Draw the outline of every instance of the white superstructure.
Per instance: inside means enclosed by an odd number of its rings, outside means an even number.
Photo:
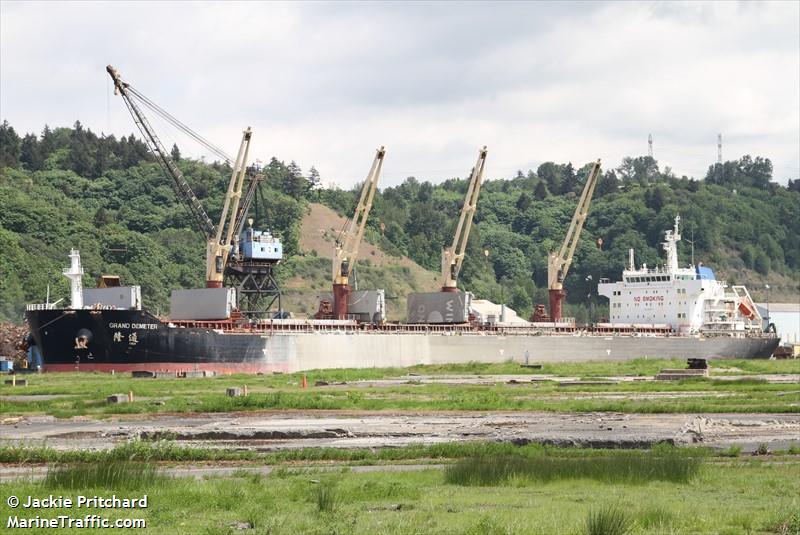
[[[746,288],[742,286],[729,287],[725,282],[716,280],[712,269],[700,265],[681,268],[678,261],[677,243],[681,238],[679,231],[680,216],[676,216],[674,229],[665,231],[666,265],[652,269],[643,264],[638,270],[635,266],[632,249],[629,268],[623,271],[622,281],[613,283],[601,279],[597,292],[609,299],[609,321],[614,327],[625,325],[662,328],[675,332],[694,334],[698,333],[727,332],[732,334],[761,331],[761,318]]]

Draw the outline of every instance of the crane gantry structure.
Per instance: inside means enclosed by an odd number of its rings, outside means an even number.
[[[562,319],[562,301],[566,295],[562,285],[570,268],[583,226],[587,217],[593,194],[600,171],[601,160],[599,158],[592,166],[580,197],[564,241],[559,252],[551,252],[548,258],[548,280],[550,315],[550,321],[557,322]]]
[[[477,208],[477,202],[481,187],[487,154],[487,147],[483,146],[479,151],[478,157],[472,173],[452,243],[449,247],[443,248],[442,255],[441,275],[443,280],[442,292],[453,292],[458,290],[457,285],[458,276],[463,262],[473,219]]]
[[[365,231],[367,219],[372,206],[373,200],[382,169],[386,149],[382,146],[376,150],[376,154],[363,186],[353,217],[350,221],[344,234],[337,239],[333,255],[332,270],[333,292],[333,315],[335,319],[345,319],[347,315],[347,300],[350,292],[349,277],[358,259],[360,245]]]
[[[232,259],[232,252],[238,252],[238,243],[247,213],[257,185],[265,177],[247,169],[246,165],[253,131],[248,126],[243,132],[241,142],[235,159],[175,118],[125,81],[113,66],[109,65],[105,68],[114,82],[114,92],[121,96],[150,150],[166,175],[172,178],[174,189],[192,217],[193,226],[206,238],[206,285],[209,289],[222,287],[226,276],[239,282],[237,294],[253,285],[252,280],[253,266],[259,275],[268,270],[267,283],[257,284],[256,293],[280,294],[271,275],[271,266],[278,262],[274,258],[263,261],[249,262],[246,268],[242,269],[241,258]],[[183,174],[161,142],[141,106],[145,107],[188,135],[214,154],[233,167],[218,223],[215,225]],[[247,194],[242,198],[246,175],[250,178]]]

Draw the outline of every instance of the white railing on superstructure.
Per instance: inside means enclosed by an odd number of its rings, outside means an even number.
[[[37,303],[33,304],[26,304],[26,310],[30,311],[41,310],[50,310],[55,309],[55,303]]]

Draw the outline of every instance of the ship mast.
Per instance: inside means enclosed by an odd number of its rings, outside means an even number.
[[[70,268],[63,269],[63,275],[70,279],[70,294],[71,298],[70,309],[83,309],[83,296],[82,277],[84,273],[81,263],[80,255],[78,249],[71,249],[69,257],[71,262]],[[48,306],[49,304],[49,286],[48,288]]]
[[[679,232],[680,215],[676,215],[673,230],[669,230],[665,232],[665,241],[662,245],[667,255],[666,265],[668,273],[673,273],[678,270],[677,242],[681,240],[681,236]]]

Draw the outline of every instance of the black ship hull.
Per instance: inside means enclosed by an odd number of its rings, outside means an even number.
[[[251,333],[227,334],[208,328],[178,328],[172,327],[145,311],[129,310],[40,310],[27,312],[27,317],[35,344],[43,358],[45,371],[111,371],[147,370],[166,371],[184,371],[198,369],[228,373],[247,373],[284,371],[285,365],[265,358],[264,343],[260,336]]]

